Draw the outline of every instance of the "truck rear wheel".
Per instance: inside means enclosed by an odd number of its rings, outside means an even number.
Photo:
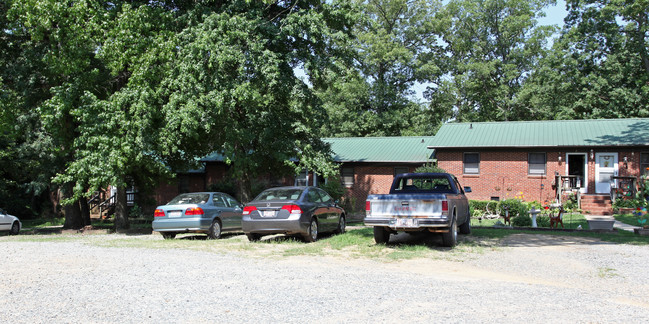
[[[457,243],[458,228],[457,227],[457,221],[456,217],[453,217],[451,225],[448,233],[443,233],[442,236],[443,246],[450,247],[454,247]]]
[[[460,234],[470,234],[471,232],[471,218],[469,217],[468,216],[466,222],[461,225],[460,224],[459,230]]]
[[[383,227],[378,227],[378,226],[373,228],[375,242],[378,244],[386,244],[389,242],[390,232],[388,231]]]

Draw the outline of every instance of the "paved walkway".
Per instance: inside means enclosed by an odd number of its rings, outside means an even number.
[[[607,215],[594,215],[584,214],[585,218],[588,220],[615,220],[614,227],[615,228],[627,231],[633,232],[635,228],[640,228],[637,226],[635,226],[624,223],[621,222],[616,220],[613,216]]]

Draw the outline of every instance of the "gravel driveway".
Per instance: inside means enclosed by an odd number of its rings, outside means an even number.
[[[640,323],[649,320],[649,286],[647,282],[649,250],[646,246],[619,245],[583,238],[520,234],[510,236],[500,242],[498,247],[460,254],[449,250],[441,251],[454,257],[389,262],[372,259],[318,256],[260,256],[240,251],[191,251],[186,249],[106,247],[106,240],[163,240],[159,235],[129,236],[114,234],[39,239],[39,236],[0,237],[0,319],[10,323],[158,323],[162,322],[205,323],[253,322],[258,323],[303,322],[342,323],[448,322],[455,323]]]

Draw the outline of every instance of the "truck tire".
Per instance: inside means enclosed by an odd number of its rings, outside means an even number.
[[[467,217],[466,221],[461,226],[460,224],[459,230],[460,234],[470,234],[471,232],[471,218],[469,217]]]
[[[457,220],[455,216],[454,216],[448,233],[443,233],[442,236],[443,246],[448,247],[454,247],[457,243],[458,228],[457,227]]]
[[[390,232],[388,231],[383,227],[381,227],[375,226],[373,229],[375,242],[378,244],[386,244],[389,242]]]

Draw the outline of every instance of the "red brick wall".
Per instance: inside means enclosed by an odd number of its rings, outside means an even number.
[[[528,175],[528,152],[545,152],[541,150],[493,151],[479,151],[475,150],[459,151],[450,151],[437,150],[438,165],[446,171],[456,175],[462,186],[472,187],[472,193],[466,194],[471,200],[488,200],[495,196],[501,200],[519,197],[526,201],[550,202],[554,200],[555,191],[552,186],[555,180],[554,175],[556,171],[561,175],[566,175],[566,151],[546,151],[546,175],[542,176],[534,175]],[[640,154],[637,152],[632,155],[630,150],[599,150],[593,152],[618,152],[619,176],[640,176]],[[463,152],[480,152],[480,171],[479,175],[463,174]],[[571,149],[568,153],[585,153],[587,159],[588,187],[588,193],[595,193],[595,160],[591,159],[589,150],[580,151]],[[628,159],[627,166],[623,165],[625,155]],[[562,156],[559,162],[558,156]]]
[[[187,179],[188,183],[188,192],[196,192],[205,191],[206,186],[205,181],[205,175],[201,173],[193,173],[191,174],[180,174],[174,179],[169,182],[160,182],[158,186],[154,192],[154,198],[158,205],[165,204],[179,194],[180,194],[179,187],[179,179],[183,177]]]
[[[381,164],[359,163],[345,163],[344,167],[354,167],[354,184],[350,187],[348,187],[345,196],[346,199],[353,198],[355,201],[355,210],[346,212],[364,212],[365,208],[365,202],[369,194],[388,194],[394,177],[395,167],[408,167],[410,172],[414,172],[415,169],[422,165],[405,165]]]

